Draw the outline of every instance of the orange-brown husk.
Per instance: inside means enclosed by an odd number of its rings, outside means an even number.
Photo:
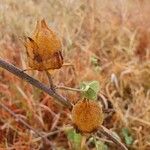
[[[89,100],[81,100],[75,104],[72,111],[72,120],[74,125],[76,129],[82,133],[90,133],[96,131],[103,122],[103,114],[101,106],[98,102]]]
[[[37,22],[37,25],[34,33],[32,37],[33,38],[28,37],[26,38],[25,47],[26,45],[27,56],[29,64],[29,68],[30,66],[32,69],[41,71],[46,70],[53,69],[57,69],[61,68],[63,64],[62,47],[60,40],[54,32],[49,28],[48,27],[44,19],[42,20]]]

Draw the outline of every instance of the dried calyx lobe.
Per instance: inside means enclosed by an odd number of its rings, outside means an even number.
[[[32,69],[40,71],[52,69],[57,69],[61,68],[63,64],[63,60],[62,51],[61,52],[62,46],[60,40],[54,32],[49,28],[48,27],[44,19],[42,20],[37,22],[36,28],[32,37],[27,37],[25,43],[29,65]]]

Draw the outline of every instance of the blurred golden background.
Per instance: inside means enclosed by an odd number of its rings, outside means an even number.
[[[116,113],[107,119],[103,124],[116,133],[128,147],[129,149],[146,150],[150,150],[150,1],[148,0],[66,0],[0,0],[0,57],[9,62],[22,69],[28,68],[26,54],[22,39],[25,36],[31,36],[35,27],[37,20],[44,18],[48,24],[57,34],[60,38],[62,43],[63,49],[64,62],[73,64],[74,68],[67,66],[57,71],[53,72],[53,80],[56,85],[63,85],[71,87],[78,87],[82,81],[98,80],[100,82],[101,90],[114,107]],[[68,140],[66,132],[62,132],[62,128],[70,124],[70,116],[69,112],[53,102],[53,99],[46,94],[40,91],[1,68],[0,69],[0,100],[15,112],[19,114],[35,128],[46,133],[61,129],[58,133],[53,136],[49,137],[54,144],[56,149],[73,149],[71,142]],[[40,145],[40,140],[35,143],[33,133],[29,132],[26,128],[15,122],[15,120],[7,113],[0,108],[0,149],[17,149],[15,150],[39,149]],[[60,93],[74,103],[80,99],[80,95],[76,93],[60,91]],[[44,73],[35,71],[28,71],[27,73],[45,83],[47,83],[47,79]],[[127,144],[127,139],[121,131],[126,128],[133,141]],[[110,143],[104,140],[102,144],[107,146],[108,148],[115,149]],[[97,149],[91,144],[87,145],[89,149]]]

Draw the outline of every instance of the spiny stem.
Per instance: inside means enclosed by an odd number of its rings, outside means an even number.
[[[72,105],[67,99],[55,92],[51,89],[37,80],[33,78],[24,72],[20,69],[9,63],[5,61],[0,58],[0,67],[1,67],[7,70],[20,78],[27,81],[28,82],[34,86],[40,89],[48,94],[53,97],[56,102],[60,103],[66,107],[69,107],[67,108],[72,109]]]

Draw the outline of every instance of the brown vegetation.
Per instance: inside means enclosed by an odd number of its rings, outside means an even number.
[[[121,132],[123,128],[127,128],[133,139],[133,143],[127,146],[131,149],[147,150],[150,149],[150,43],[150,0],[137,0],[133,1],[129,0],[92,0],[94,1],[86,0],[81,1],[79,0],[28,0],[30,1],[22,0],[1,0],[0,5],[0,57],[10,62],[20,68],[24,69],[28,68],[26,55],[24,46],[20,39],[21,38],[30,34],[35,25],[35,21],[44,17],[47,21],[50,27],[56,31],[62,41],[62,45],[64,62],[73,64],[74,68],[70,66],[68,67],[64,66],[59,70],[52,72],[53,79],[55,84],[63,85],[71,87],[78,87],[81,81],[99,80],[101,87],[101,91],[105,96],[105,100],[110,102],[116,112],[112,114],[106,113],[105,116],[106,120],[104,124],[117,134],[125,143],[125,139]],[[52,143],[52,147],[71,149],[65,131],[68,130],[68,126],[71,122],[69,110],[63,108],[54,102],[51,97],[6,71],[0,67],[0,101],[26,121],[35,129],[44,134],[50,134],[49,137]],[[11,149],[22,150],[39,149],[41,146],[41,140],[31,131],[22,125],[16,122],[14,118],[0,107],[0,149]],[[61,94],[75,104],[81,97],[78,93],[62,91],[58,90]],[[28,71],[27,73],[45,83],[47,83],[47,79],[44,73],[36,71]],[[109,141],[103,141],[112,149],[114,148]]]

